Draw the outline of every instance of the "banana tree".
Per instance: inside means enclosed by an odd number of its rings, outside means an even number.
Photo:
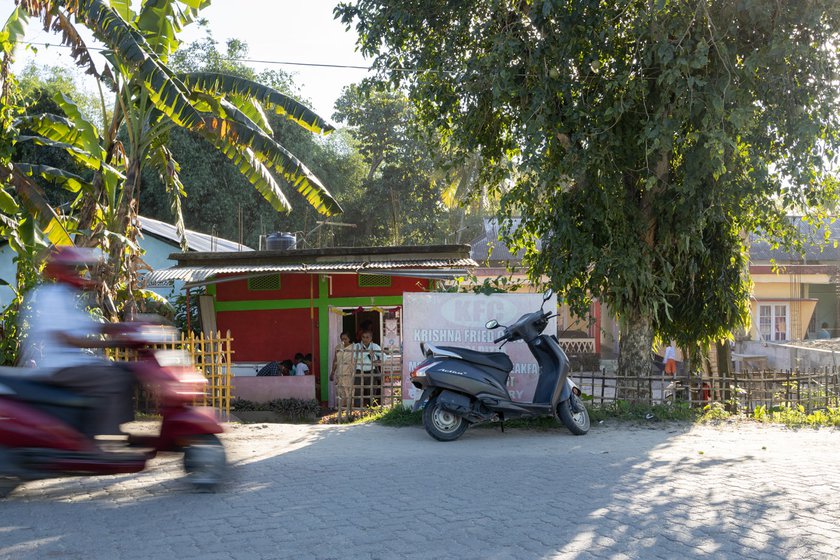
[[[46,28],[62,34],[63,42],[71,47],[75,60],[97,78],[98,84],[114,94],[110,116],[103,108],[103,125],[101,133],[74,111],[66,115],[73,123],[72,138],[60,135],[54,118],[44,117],[45,126],[36,130],[40,137],[69,152],[86,152],[93,157],[91,165],[96,167],[89,190],[84,188],[78,201],[78,227],[88,242],[107,249],[114,267],[108,286],[124,283],[133,291],[138,254],[134,247],[142,170],[154,165],[170,195],[173,214],[184,241],[180,201],[188,193],[178,176],[179,165],[167,148],[169,133],[178,126],[202,137],[220,150],[278,212],[287,212],[292,208],[280,184],[285,183],[302,195],[309,204],[326,217],[342,211],[338,203],[315,175],[274,138],[264,111],[273,111],[314,133],[328,134],[333,128],[305,106],[281,92],[243,78],[211,73],[176,74],[167,65],[168,57],[181,45],[177,35],[210,2],[206,0],[144,0],[136,12],[128,0],[20,0],[20,4],[33,16],[40,18]],[[104,69],[100,71],[91,60],[90,51],[75,28],[83,24],[106,48]]]

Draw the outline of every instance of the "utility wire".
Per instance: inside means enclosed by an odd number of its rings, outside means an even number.
[[[223,58],[224,61],[260,64],[269,64],[297,66],[345,69],[373,70],[370,66],[351,65],[320,63],[314,63],[287,61],[266,60],[234,58]],[[33,46],[38,46],[64,48],[70,48],[69,46],[61,44],[57,44],[37,42],[19,41],[16,43]],[[103,51],[110,50],[103,47],[92,47],[88,46],[86,50],[97,51]],[[410,71],[407,69],[395,69],[399,71]]]

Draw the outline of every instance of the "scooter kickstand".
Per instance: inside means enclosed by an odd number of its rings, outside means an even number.
[[[503,433],[505,432],[504,423],[504,416],[505,415],[501,414],[499,416],[500,422],[500,426],[502,434]]]

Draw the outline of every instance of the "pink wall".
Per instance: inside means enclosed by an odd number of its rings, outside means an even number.
[[[272,400],[283,398],[310,399],[316,398],[314,374],[305,376],[269,376],[265,377],[247,376],[237,376],[232,378],[233,389],[232,387],[233,396],[239,398],[255,402],[268,402]]]

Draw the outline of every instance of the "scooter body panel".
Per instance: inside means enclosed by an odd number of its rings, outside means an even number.
[[[24,402],[20,402],[4,396],[0,401],[0,445],[11,448],[20,447],[54,449],[68,451],[89,451],[96,448],[92,442],[82,434],[57,418],[40,410],[36,407]]]
[[[161,432],[156,445],[157,449],[162,451],[177,450],[188,443],[190,439],[201,435],[218,434],[224,431],[216,416],[215,411],[208,407],[184,407],[174,410],[164,410]]]
[[[447,389],[473,396],[480,394],[504,400],[510,400],[510,396],[504,384],[499,381],[499,377],[506,378],[507,376],[495,371],[495,375],[487,371],[488,368],[476,365],[466,361],[452,358],[439,360],[425,372],[426,378],[425,385],[442,389]]]

